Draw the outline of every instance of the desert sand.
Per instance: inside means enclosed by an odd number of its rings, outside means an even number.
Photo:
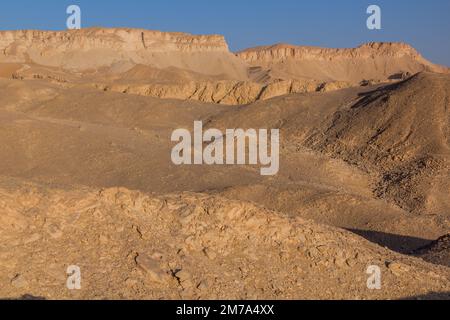
[[[232,53],[222,35],[201,36],[133,29],[92,29],[60,32],[34,31],[0,31],[0,298],[97,299],[450,299],[450,69],[431,63],[405,43],[369,43],[353,49],[330,49],[279,44]],[[275,176],[261,177],[258,166],[175,166],[171,161],[171,133],[178,128],[192,128],[194,121],[201,121],[209,128],[280,128],[280,172]],[[81,290],[68,290],[66,269],[73,264],[81,267],[82,283]],[[381,290],[369,290],[367,268],[374,265],[381,269],[382,283]]]

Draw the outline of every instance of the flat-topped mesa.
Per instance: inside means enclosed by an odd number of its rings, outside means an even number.
[[[423,71],[428,71],[440,73],[448,73],[448,68],[431,63],[421,56],[419,52],[409,45],[404,43],[384,42],[371,42],[355,48],[339,49],[281,44],[251,48],[240,52],[236,55],[253,66],[258,66],[270,71],[270,77],[283,79],[290,78],[343,81],[349,81],[353,83],[357,83],[365,79],[370,79],[382,81],[401,74],[413,74]]]
[[[170,51],[186,51],[190,52],[205,51],[211,51],[228,52],[228,46],[223,36],[217,35],[193,35],[185,33],[166,32],[138,29],[116,29],[91,28],[87,29],[60,31],[43,31],[31,30],[9,31],[0,31],[0,49],[8,51],[14,43],[20,43],[23,49],[30,47],[50,49],[82,49],[86,50],[91,49],[100,49],[105,48],[109,49],[134,50],[146,49],[153,52]],[[18,52],[11,52],[14,54]]]
[[[303,59],[326,60],[344,58],[368,58],[376,56],[394,57],[398,58],[406,56],[417,58],[421,57],[419,53],[412,47],[403,43],[380,43],[372,42],[360,46],[356,48],[346,48],[342,49],[314,47],[310,46],[297,46],[286,44],[278,44],[270,46],[263,46],[247,49],[236,54],[240,57],[249,62],[280,62],[289,59],[299,60]]]
[[[15,31],[0,31],[0,62],[32,62],[40,65],[58,67],[80,71],[111,66],[120,63],[152,65],[159,68],[176,67],[208,74],[224,74],[237,79],[246,78],[246,69],[243,62],[228,50],[228,46],[223,36],[217,35],[193,35],[185,33],[165,32],[137,29],[121,28],[117,29],[89,28],[88,29],[61,31],[37,31],[33,30]]]
[[[303,60],[330,61],[342,59],[375,59],[379,58],[396,59],[407,58],[430,67],[428,71],[443,72],[447,72],[448,68],[433,64],[425,59],[418,51],[411,46],[407,44],[399,42],[370,42],[355,48],[324,48],[308,46],[297,46],[285,44],[278,44],[271,46],[264,46],[252,48],[237,53],[237,56],[252,64],[261,63],[260,64],[282,62],[288,60]]]

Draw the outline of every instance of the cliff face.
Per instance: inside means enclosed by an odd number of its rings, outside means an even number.
[[[0,32],[0,62],[32,62],[40,65],[56,67],[79,71],[109,67],[115,64],[126,63],[151,65],[159,68],[176,67],[206,74],[227,76],[233,78],[242,79],[246,77],[246,68],[244,63],[230,52],[223,36],[215,35],[203,35],[197,36],[184,33],[173,33],[134,29],[93,29],[74,30],[57,32],[47,31],[8,31]]]
[[[228,47],[223,36],[217,35],[192,35],[184,33],[175,33],[145,30],[135,29],[107,29],[94,28],[88,29],[62,31],[36,31],[32,30],[10,31],[0,31],[0,45],[4,54],[8,55],[8,53],[15,54],[20,53],[12,49],[16,48],[23,52],[28,49],[54,50],[67,51],[78,49],[84,50],[103,49],[113,49],[127,51],[134,51],[145,50],[151,52],[165,52],[169,51],[196,52],[228,52]]]
[[[418,72],[427,71],[442,73],[448,73],[448,68],[433,64],[425,59],[412,47],[403,43],[377,43],[371,42],[355,48],[345,49],[335,49],[312,47],[296,46],[281,44],[270,46],[265,46],[248,49],[238,53],[237,56],[250,64],[268,70],[269,78],[307,78],[320,80],[348,81],[356,83],[366,80],[384,80],[402,73],[414,74]]]
[[[365,58],[372,58],[377,56],[381,56],[395,58],[399,58],[407,56],[413,59],[417,59],[421,56],[416,50],[407,44],[399,43],[375,43],[373,42],[362,45],[357,48],[336,49],[302,46],[297,46],[282,44],[252,48],[239,52],[237,55],[241,58],[251,63],[276,62],[284,61],[288,59],[301,60],[307,60],[311,59],[318,60],[323,60]]]

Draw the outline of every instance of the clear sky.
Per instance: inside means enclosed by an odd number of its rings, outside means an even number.
[[[79,1],[53,0],[2,0],[0,7],[0,30],[27,29],[61,30],[66,28],[66,7],[71,4],[80,5],[82,12],[82,27],[100,26],[107,27],[133,27],[169,31],[180,31],[198,34],[224,34],[231,49],[235,51],[249,47],[283,42],[300,45],[311,45],[331,47],[353,47],[365,42],[374,41],[401,41],[409,43],[419,50],[424,56],[434,62],[450,66],[450,0],[262,0],[83,0]],[[382,10],[382,30],[372,31],[367,29],[366,24],[367,17],[366,10],[370,4],[378,4]]]

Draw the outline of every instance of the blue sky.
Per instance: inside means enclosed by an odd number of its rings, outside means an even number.
[[[83,0],[79,1],[53,0],[6,0],[1,3],[0,16],[0,30],[23,29],[61,30],[65,28],[67,16],[65,11],[69,4],[78,4],[82,10],[82,27],[98,26],[111,27],[134,27],[170,31],[182,31],[197,34],[224,34],[233,51],[253,46],[283,42],[301,45],[313,45],[331,47],[353,47],[368,41],[402,41],[412,44],[427,58],[434,62],[450,66],[450,0],[323,0],[319,1],[307,0],[142,0]],[[371,4],[378,4],[382,10],[382,30],[372,32],[366,28],[366,9]]]

